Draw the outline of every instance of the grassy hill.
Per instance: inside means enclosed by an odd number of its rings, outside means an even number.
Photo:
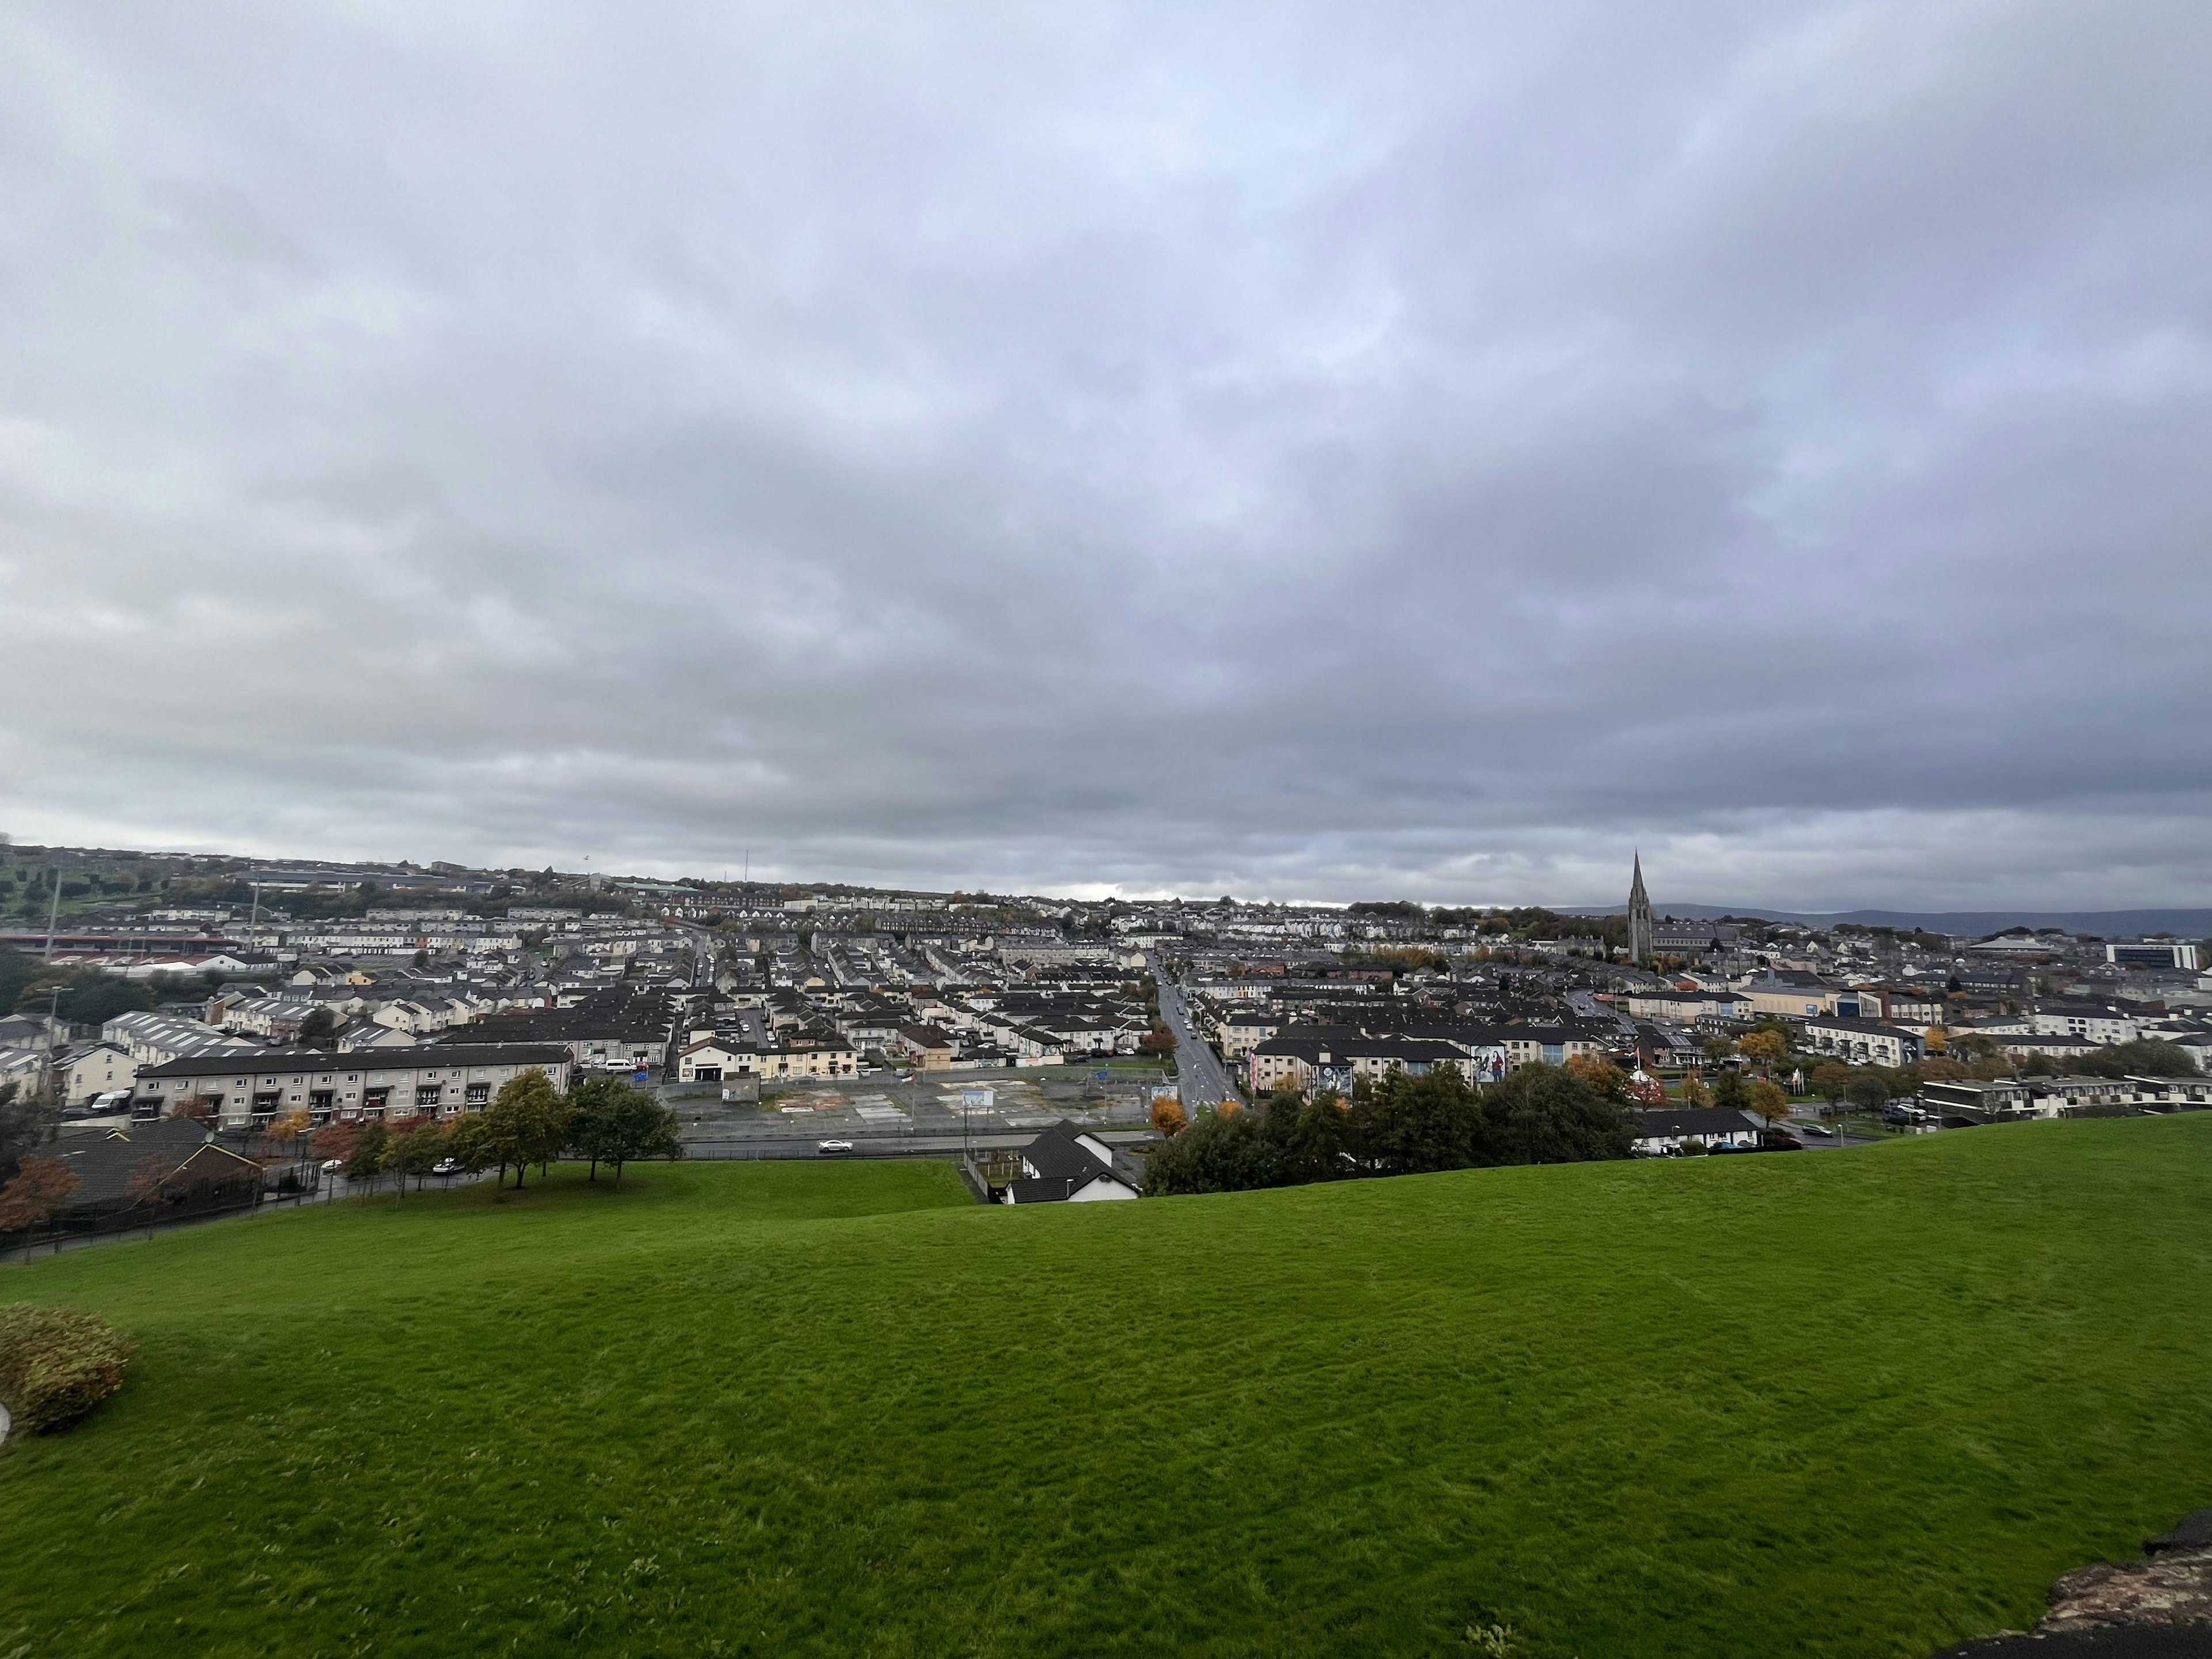
[[[143,1351],[126,1389],[76,1431],[0,1450],[0,1655],[577,1654],[1474,1654],[1469,1626],[1509,1623],[1526,1655],[1923,1655],[1954,1637],[2032,1621],[2050,1578],[2212,1501],[2212,1116],[1996,1127],[1835,1154],[1508,1170],[1145,1204],[979,1211],[941,1165],[723,1164],[635,1168],[620,1194],[563,1174],[499,1203],[485,1190],[258,1218],[0,1270],[0,1296],[94,1309],[135,1332]]]

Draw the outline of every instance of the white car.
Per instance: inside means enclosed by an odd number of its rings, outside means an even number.
[[[854,1152],[855,1148],[852,1141],[842,1139],[825,1139],[817,1143],[817,1152],[823,1155],[847,1154]]]

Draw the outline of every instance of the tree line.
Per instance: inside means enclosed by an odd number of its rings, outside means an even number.
[[[1232,1103],[1182,1128],[1149,1157],[1145,1189],[1148,1196],[1248,1190],[1335,1180],[1510,1165],[1627,1158],[1638,1130],[1634,1105],[1617,1067],[1570,1069],[1531,1063],[1491,1085],[1472,1085],[1455,1069],[1440,1066],[1417,1076],[1401,1071],[1356,1084],[1349,1098],[1324,1090],[1308,1098],[1287,1085],[1249,1110]]]
[[[683,1157],[676,1114],[624,1079],[588,1078],[563,1095],[543,1072],[532,1068],[506,1083],[486,1110],[446,1120],[422,1116],[391,1121],[337,1121],[312,1134],[312,1149],[325,1158],[343,1161],[348,1179],[373,1184],[385,1174],[398,1175],[402,1193],[410,1176],[418,1184],[446,1163],[471,1174],[494,1168],[501,1188],[511,1168],[520,1189],[532,1165],[544,1173],[553,1161],[570,1157],[589,1163],[592,1181],[602,1162],[613,1168],[617,1189],[629,1161]],[[280,1140],[307,1136],[307,1126],[296,1119],[280,1121],[272,1133]]]

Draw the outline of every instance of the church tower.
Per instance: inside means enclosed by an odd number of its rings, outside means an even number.
[[[1653,953],[1653,924],[1652,911],[1641,871],[1640,852],[1636,854],[1628,908],[1629,953],[1631,964],[1640,967],[1650,962]]]

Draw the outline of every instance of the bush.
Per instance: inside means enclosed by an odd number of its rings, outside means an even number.
[[[120,1385],[131,1350],[129,1340],[106,1322],[89,1313],[22,1304],[0,1305],[0,1403],[5,1403],[18,1432],[42,1432],[58,1428],[82,1416]]]

